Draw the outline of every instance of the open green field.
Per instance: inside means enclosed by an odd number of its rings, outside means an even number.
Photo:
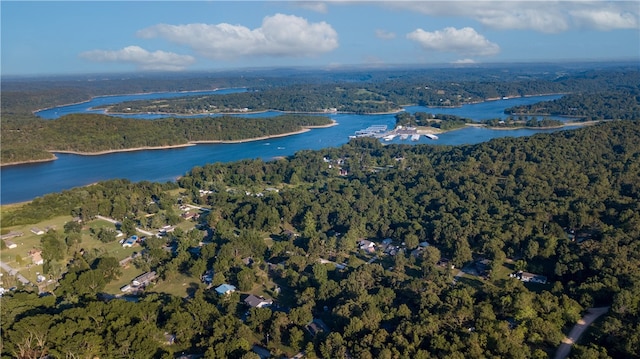
[[[147,292],[167,293],[179,297],[185,297],[190,294],[189,292],[194,290],[201,286],[205,286],[200,282],[199,278],[195,278],[178,273],[167,280],[158,280],[156,284],[148,288]]]
[[[31,281],[35,283],[37,275],[43,272],[43,265],[34,265],[28,251],[41,248],[41,240],[43,235],[38,235],[30,230],[37,229],[44,231],[55,230],[64,238],[64,224],[74,219],[70,216],[60,216],[39,223],[34,225],[26,225],[3,228],[3,231],[12,231],[24,233],[22,236],[13,238],[9,240],[18,246],[15,248],[4,248],[0,253],[0,260],[19,272]],[[95,220],[83,225],[82,232],[81,231],[82,241],[77,247],[86,251],[93,251],[101,256],[111,256],[121,260],[140,250],[140,247],[123,248],[119,240],[125,237],[119,237],[116,241],[108,243],[104,243],[94,238],[91,234],[91,230],[97,230],[101,228],[115,228],[113,224],[107,221],[101,220]],[[68,253],[63,262],[65,263],[71,258]]]

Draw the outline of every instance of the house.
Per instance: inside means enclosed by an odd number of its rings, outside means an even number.
[[[0,236],[0,239],[6,240],[11,239],[17,237],[23,236],[23,233],[21,232],[15,231],[11,231],[8,233]]]
[[[293,240],[300,235],[292,231],[287,229],[282,232],[281,237],[286,240]]]
[[[31,232],[37,235],[42,235],[46,233],[42,230],[36,227],[34,227],[30,229]]]
[[[246,299],[245,297],[244,303],[253,308],[261,308],[269,306],[273,304],[273,300],[264,298],[265,297],[252,295],[251,293]]]
[[[528,282],[535,283],[546,284],[547,281],[547,277],[542,275],[527,272],[519,271],[509,276],[517,278],[523,282]]]
[[[368,240],[367,240],[361,239],[358,244],[360,249],[363,250],[368,253],[372,253],[375,252],[375,243]]]
[[[485,277],[486,276],[490,275],[491,269],[491,265],[492,261],[488,259],[482,258],[478,259],[475,263],[475,268],[477,275]]]
[[[31,257],[33,265],[41,265],[45,262],[44,261],[42,257],[42,250],[38,249],[33,249],[28,252],[29,257]]]
[[[137,277],[132,280],[132,286],[135,287],[144,287],[148,285],[154,280],[155,280],[157,276],[155,271],[151,271],[143,274]]]
[[[201,278],[202,282],[208,285],[209,285],[212,283],[214,274],[213,270],[207,270]]]
[[[122,247],[125,248],[131,247],[135,244],[136,244],[138,240],[138,236],[134,235],[127,239],[122,243]]]
[[[326,324],[320,319],[316,318],[317,319],[314,319],[308,324],[306,326],[307,331],[314,337],[319,334],[322,333],[327,333],[327,335],[330,331]]]
[[[5,244],[8,249],[12,249],[17,247],[17,244],[9,240],[5,240]]]
[[[452,269],[456,268],[455,267],[451,262],[451,260],[443,257],[437,263],[438,266],[446,268],[449,267]]]
[[[186,212],[181,215],[185,220],[189,220],[194,219],[194,220],[199,218],[199,214],[198,213],[190,212]]]
[[[168,225],[167,225],[158,230],[158,234],[159,236],[163,236],[174,231],[175,229],[175,227]]]
[[[218,294],[222,295],[226,295],[235,292],[236,288],[235,286],[228,284],[225,283],[215,288],[215,290]]]

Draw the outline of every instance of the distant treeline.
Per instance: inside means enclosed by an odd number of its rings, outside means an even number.
[[[640,118],[640,87],[626,91],[569,94],[556,100],[540,102],[535,104],[513,107],[505,110],[505,113],[513,115],[530,115],[561,116],[574,117],[585,121],[596,120],[616,119],[629,120]],[[637,79],[640,84],[640,77]]]
[[[599,72],[574,74],[559,78],[549,79],[532,75],[526,78],[504,80],[499,77],[493,81],[469,81],[463,76],[455,82],[446,82],[417,73],[415,77],[407,78],[388,79],[384,81],[359,81],[355,82],[290,84],[285,86],[255,87],[249,92],[219,95],[194,96],[161,100],[130,101],[108,107],[114,112],[154,112],[187,114],[209,112],[237,112],[241,109],[252,111],[272,110],[303,112],[316,112],[334,108],[341,112],[364,113],[375,113],[395,111],[404,105],[411,104],[436,107],[449,107],[496,98],[526,96],[550,93],[595,92],[608,92],[623,89],[637,91],[639,86],[632,79],[640,79],[637,71],[603,71]]]
[[[223,124],[224,118],[207,123],[197,120],[166,119],[150,125],[140,120],[128,120],[103,116],[76,115],[51,122],[36,117],[31,113],[41,108],[88,100],[93,96],[128,93],[168,91],[181,91],[230,87],[245,87],[249,91],[240,93],[161,100],[162,108],[145,101],[114,105],[113,111],[160,111],[181,113],[236,112],[240,109],[253,111],[273,109],[289,112],[321,112],[328,109],[357,113],[374,113],[394,111],[408,104],[427,106],[454,106],[507,96],[512,97],[550,93],[581,93],[550,105],[528,109],[512,109],[511,112],[544,113],[572,116],[583,116],[588,119],[633,119],[639,117],[638,98],[640,91],[640,73],[637,65],[628,64],[550,65],[523,64],[504,67],[429,69],[411,68],[375,70],[304,71],[300,70],[240,71],[221,74],[201,73],[162,75],[119,75],[38,79],[4,79],[1,95],[1,163],[52,158],[46,151],[51,149],[93,152],[147,146],[175,145],[195,140],[233,140],[270,135],[293,131],[303,123],[276,124],[270,119],[267,127],[264,120],[233,120]],[[432,121],[431,126],[447,129],[462,126],[462,121]],[[239,126],[240,122],[252,126]]]

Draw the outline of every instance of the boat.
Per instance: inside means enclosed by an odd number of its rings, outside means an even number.
[[[420,134],[414,134],[411,136],[411,140],[414,141],[418,141],[420,137]]]
[[[382,138],[386,141],[390,141],[393,140],[396,136],[397,135],[391,134],[386,136],[385,136]]]
[[[437,140],[438,138],[439,137],[434,134],[424,134],[424,136],[428,138],[433,140]]]
[[[407,134],[401,134],[400,137],[401,140],[405,140],[410,136]]]

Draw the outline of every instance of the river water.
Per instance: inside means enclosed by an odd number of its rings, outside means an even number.
[[[370,115],[330,114],[339,125],[316,129],[300,134],[264,140],[232,144],[202,144],[180,148],[126,152],[87,156],[70,154],[56,153],[57,161],[2,167],[0,204],[6,204],[27,201],[43,195],[114,178],[125,178],[134,181],[147,180],[157,182],[173,181],[188,172],[192,167],[214,162],[224,162],[258,158],[268,161],[279,156],[287,156],[304,149],[316,150],[331,147],[337,147],[348,142],[350,137],[355,131],[374,125],[387,125],[391,130],[395,123],[395,114]],[[523,129],[511,130],[495,130],[483,128],[469,127],[437,135],[439,139],[431,140],[421,136],[419,141],[401,140],[397,138],[387,143],[446,145],[476,144],[500,137],[519,137],[541,132],[550,132],[558,130]],[[406,111],[413,113],[417,111],[452,114],[478,120],[507,117],[503,114],[504,108],[560,98],[559,94],[542,96],[491,101],[454,108],[428,108],[417,106],[405,107]],[[90,112],[93,106],[130,100],[184,96],[186,93],[158,93],[153,94],[100,97],[88,102],[49,109],[37,113],[43,118],[52,119],[67,113]],[[237,88],[214,92],[210,91],[188,93],[195,95],[244,91]],[[269,117],[278,114],[277,111],[243,116]],[[161,116],[152,114],[141,114],[136,118],[153,119]]]

